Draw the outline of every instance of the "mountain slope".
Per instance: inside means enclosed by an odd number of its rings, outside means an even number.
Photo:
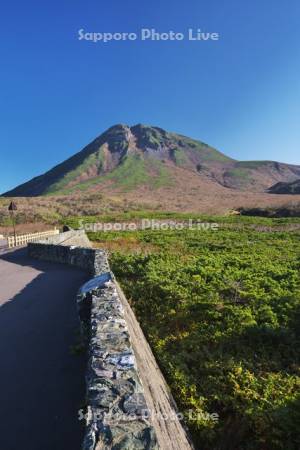
[[[277,183],[270,188],[269,188],[268,192],[276,194],[300,194],[300,179],[297,180],[289,183],[287,182],[281,182]]]
[[[242,162],[236,161],[204,143],[175,133],[171,133],[159,128],[139,124],[132,127],[120,124],[112,127],[98,137],[77,154],[45,173],[27,182],[4,194],[4,196],[34,196],[54,194],[65,194],[85,190],[108,189],[126,191],[143,188],[153,191],[163,186],[169,186],[175,189],[177,185],[185,184],[200,177],[204,184],[206,189],[214,189],[217,185],[227,188],[260,192],[264,191],[277,182],[292,182],[300,177],[300,166],[296,166],[269,161],[254,161]]]

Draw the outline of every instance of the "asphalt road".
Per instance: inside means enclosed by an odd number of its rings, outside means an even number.
[[[80,450],[84,423],[78,420],[78,411],[82,406],[84,395],[84,378],[85,366],[84,355],[76,356],[71,353],[72,346],[76,343],[79,327],[76,309],[76,291],[87,279],[87,274],[79,270],[62,265],[38,261],[28,258],[25,248],[2,254],[0,260],[0,450]]]

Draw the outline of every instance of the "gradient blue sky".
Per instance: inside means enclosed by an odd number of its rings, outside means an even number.
[[[116,123],[143,123],[155,125],[199,139],[238,159],[270,159],[299,164],[300,120],[300,0],[253,0],[249,2],[237,0],[192,0],[185,2],[178,0],[153,0],[144,3],[139,0],[81,1],[76,0],[28,1],[13,0],[1,6],[0,137],[1,161],[0,193],[45,171],[78,151],[107,128]],[[78,40],[78,30],[137,32],[143,27],[184,32],[190,27],[221,33],[219,42],[116,42],[104,45]]]

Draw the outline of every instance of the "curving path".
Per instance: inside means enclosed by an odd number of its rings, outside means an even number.
[[[28,258],[25,248],[0,254],[0,450],[79,450],[81,446],[83,422],[79,422],[77,415],[84,398],[84,382],[85,362],[83,356],[72,355],[72,346],[76,343],[79,327],[75,301],[77,289],[87,280],[88,275],[80,270],[57,264],[33,260]]]

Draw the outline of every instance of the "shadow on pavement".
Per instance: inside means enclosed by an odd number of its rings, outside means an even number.
[[[88,279],[88,275],[83,271],[62,265],[36,261],[28,258],[25,250],[17,250],[0,256],[0,295],[5,302],[0,307],[0,354],[1,360],[0,383],[0,448],[4,450],[80,450],[84,423],[78,420],[78,411],[83,405],[85,390],[85,356],[72,355],[71,348],[76,342],[79,331],[79,325],[76,308],[76,291]],[[6,273],[10,273],[7,282],[15,281],[15,296],[6,300],[5,291]],[[31,281],[22,286],[24,271]]]

